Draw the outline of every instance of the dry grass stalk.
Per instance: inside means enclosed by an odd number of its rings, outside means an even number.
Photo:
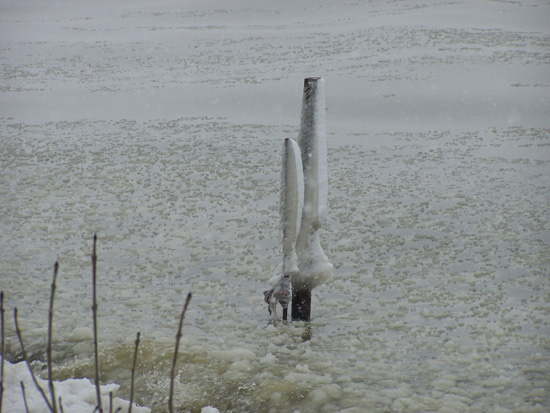
[[[178,331],[176,337],[176,342],[171,372],[171,378],[169,396],[169,412],[173,413],[173,397],[174,379],[176,367],[178,353],[180,340],[182,336],[181,332],[183,324],[184,317],[189,303],[193,294],[188,293],[180,318],[179,322]]]
[[[47,359],[48,375],[48,381],[53,411],[53,413],[57,413],[57,408],[54,385],[53,381],[52,366],[52,340],[53,318],[54,297],[56,288],[56,282],[59,266],[57,260],[54,265],[54,269],[53,280],[51,286],[51,290],[49,310],[48,327]]]
[[[140,341],[140,332],[138,332],[137,335],[135,343],[135,349],[131,374],[131,378],[130,397],[128,413],[132,412],[133,399],[134,393],[134,385],[136,366],[137,361],[138,349]]]
[[[109,395],[109,413],[113,413],[113,392],[110,392]],[[114,413],[119,413],[122,409],[120,406]]]
[[[20,383],[22,394],[24,405],[26,413],[29,413],[29,411],[27,403],[25,388],[23,381],[20,382]]]
[[[96,284],[97,258],[96,251],[97,236],[98,235],[94,234],[93,242],[92,265],[92,275],[93,297],[92,313],[93,315],[93,329],[94,343],[95,365],[95,381],[97,404],[97,410],[101,413],[103,413],[100,390],[99,362],[98,351],[97,317]]]
[[[53,408],[44,391],[38,382],[30,364],[29,358],[25,348],[21,333],[19,326],[17,315],[17,308],[14,308],[14,319],[16,331],[16,334],[20,343],[24,359],[29,370],[32,379],[36,387],[46,403],[50,412],[53,412]]]
[[[3,295],[3,291],[0,291],[0,353],[1,357],[0,366],[0,413],[2,413],[3,396],[4,386],[4,357],[5,359],[4,350],[4,316]]]

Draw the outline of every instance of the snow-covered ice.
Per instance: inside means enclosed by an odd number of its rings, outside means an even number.
[[[542,0],[386,1],[249,2],[242,0],[214,0],[206,2],[140,1],[53,2],[2,0],[0,8],[0,288],[4,292],[7,315],[17,306],[23,333],[34,366],[44,379],[45,341],[52,266],[57,259],[60,265],[54,319],[54,375],[59,382],[93,378],[90,258],[93,232],[98,232],[99,360],[104,382],[120,385],[117,396],[128,400],[135,333],[142,332],[134,400],[154,411],[165,411],[178,317],[188,290],[194,293],[184,324],[176,385],[176,406],[186,412],[212,406],[222,411],[295,411],[307,412],[362,411],[548,411],[550,407],[550,223],[550,68],[550,4]],[[270,326],[261,291],[281,259],[278,228],[281,145],[286,137],[298,137],[303,79],[321,75],[326,81],[326,131],[328,171],[328,208],[320,239],[334,266],[332,278],[312,292],[312,322]],[[6,359],[21,360],[11,318],[7,317]]]

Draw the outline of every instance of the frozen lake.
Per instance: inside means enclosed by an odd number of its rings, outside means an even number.
[[[44,367],[49,296],[54,261],[60,264],[54,321],[55,376],[59,379],[93,377],[91,258],[93,233],[98,233],[99,341],[103,382],[121,384],[118,396],[128,398],[135,334],[141,332],[136,400],[156,412],[167,410],[169,377],[178,318],[188,291],[194,293],[182,333],[176,401],[179,411],[198,411],[209,404],[224,412],[550,411],[550,25],[550,4],[546,1],[381,1],[350,2],[144,1],[50,2],[5,0],[0,3],[0,288],[5,295],[8,360],[19,361],[22,355],[14,331],[12,311],[17,306],[22,331],[38,372]],[[282,140],[298,134],[303,78],[322,75],[326,80],[329,210],[322,236],[323,248],[335,267],[333,279],[313,291],[312,322],[271,326],[262,292],[282,257],[278,248],[278,207]]]

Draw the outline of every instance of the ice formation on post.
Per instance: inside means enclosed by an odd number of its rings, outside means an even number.
[[[301,152],[304,180],[304,203],[300,228],[297,239],[296,250],[298,260],[299,272],[292,275],[292,284],[293,290],[311,290],[324,282],[332,276],[332,266],[325,254],[320,244],[319,232],[327,212],[328,184],[326,135],[325,126],[325,99],[324,78],[305,78],[301,118],[301,127],[298,142]]]
[[[281,243],[283,255],[282,273],[286,275],[294,275],[299,272],[298,261],[295,248],[297,239],[301,224],[303,204],[304,202],[304,181],[300,148],[294,140],[288,138],[284,140],[280,193],[280,205],[279,203]]]
[[[280,199],[280,222],[283,262],[277,269],[275,275],[269,281],[274,288],[264,292],[266,302],[270,304],[272,316],[276,317],[275,307],[279,300],[274,291],[282,290],[290,276],[292,287],[292,320],[310,321],[311,308],[311,290],[332,276],[332,266],[323,251],[320,242],[319,232],[327,212],[328,184],[325,115],[324,80],[320,78],[305,78],[300,133],[298,139],[298,143],[288,138],[284,141]]]
[[[303,172],[300,148],[294,140],[287,138],[284,142],[283,150],[279,208],[280,218],[281,247],[283,254],[283,261],[277,269],[275,274],[269,281],[274,288],[272,290],[264,291],[265,301],[269,303],[269,307],[272,318],[277,319],[276,306],[279,302],[283,308],[283,321],[287,318],[286,311],[290,298],[290,276],[298,273],[299,269],[297,256],[295,248],[297,238],[300,227],[303,207],[304,187]]]

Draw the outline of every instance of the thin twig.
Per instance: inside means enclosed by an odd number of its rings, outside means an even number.
[[[135,349],[131,374],[130,400],[130,402],[129,406],[128,413],[132,412],[133,399],[134,393],[134,382],[136,367],[138,351],[138,349],[140,341],[140,332],[138,332],[137,335],[135,343]]]
[[[27,403],[26,395],[25,391],[25,387],[23,381],[20,381],[20,385],[21,387],[23,400],[26,413],[29,413],[29,411]]]
[[[17,317],[17,308],[14,308],[14,317],[16,332],[18,338],[20,343],[24,359],[31,375],[32,380],[45,401],[50,411],[53,412],[53,408],[44,391],[38,382],[31,367],[27,352],[26,352],[20,330]]]
[[[95,382],[97,402],[97,406],[100,413],[103,413],[100,390],[99,362],[98,351],[97,324],[97,312],[96,289],[96,273],[97,259],[96,250],[97,236],[98,235],[94,234],[93,243],[92,266],[92,274],[93,296],[93,304],[92,308],[93,318],[94,342],[95,364]]]
[[[171,378],[169,396],[169,412],[173,413],[173,398],[174,378],[176,367],[178,353],[180,340],[182,336],[181,332],[184,318],[187,308],[193,294],[188,293],[187,298],[182,311],[179,322],[178,331],[176,337],[176,342],[171,372]]]
[[[62,399],[60,395],[59,400],[59,405],[60,413],[64,413],[63,405],[62,404]]]
[[[109,412],[112,413],[113,413],[113,391],[109,393],[110,403]],[[116,411],[114,413],[117,413],[121,411],[123,409],[120,407],[118,407]]]
[[[4,386],[4,360],[5,356],[4,351],[4,316],[3,295],[3,291],[0,291],[0,354],[1,358],[0,363],[0,413],[2,413],[3,396]]]
[[[53,381],[52,366],[52,336],[53,316],[54,298],[56,287],[56,282],[59,266],[57,260],[54,265],[54,269],[53,280],[51,286],[50,304],[49,308],[48,331],[47,356],[48,377],[48,381],[53,410],[53,413],[57,413],[57,408],[54,385]]]

